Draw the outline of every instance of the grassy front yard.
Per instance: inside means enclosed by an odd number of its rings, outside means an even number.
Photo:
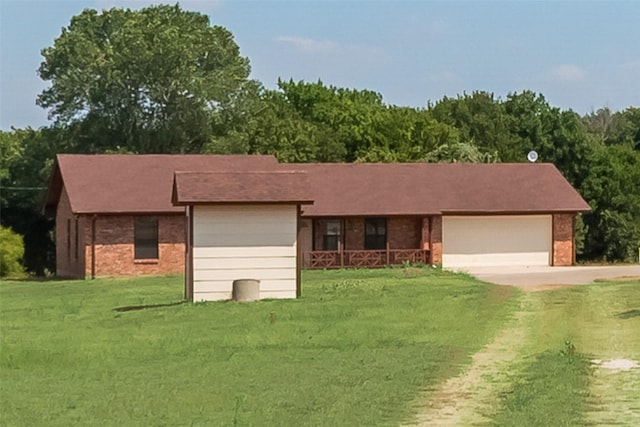
[[[419,270],[401,269],[394,270],[305,272],[303,299],[288,301],[266,301],[250,304],[226,303],[185,304],[128,311],[114,309],[180,302],[181,278],[170,277],[78,282],[5,282],[0,287],[2,337],[0,362],[2,419],[4,425],[129,425],[133,422],[151,425],[392,425],[410,416],[412,400],[419,390],[457,372],[500,327],[514,306],[509,302],[514,290],[485,285],[465,277]]]
[[[633,414],[619,415],[629,408],[640,408],[640,398],[623,385],[640,386],[637,376],[620,376],[591,367],[590,358],[640,357],[640,283],[613,283],[526,294],[515,288],[484,284],[468,277],[429,269],[387,269],[381,270],[304,272],[303,299],[250,303],[181,303],[181,277],[164,277],[66,282],[5,282],[0,284],[0,424],[5,425],[333,425],[395,425],[433,418],[436,405],[455,397],[462,420],[500,425],[542,425],[552,419],[554,426],[632,420]],[[570,358],[560,354],[566,339],[573,340],[577,353]],[[618,400],[607,400],[607,387],[618,387]],[[468,386],[470,393],[446,394],[448,383],[454,392]]]

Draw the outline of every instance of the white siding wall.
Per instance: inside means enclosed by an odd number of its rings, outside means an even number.
[[[443,266],[448,268],[455,267],[488,266],[528,265],[550,265],[552,241],[552,219],[550,215],[517,216],[443,216]]]
[[[260,279],[260,298],[296,298],[296,263],[297,207],[293,205],[239,205],[237,206],[194,206],[193,257],[193,267],[194,301],[231,299],[233,281],[237,279]]]

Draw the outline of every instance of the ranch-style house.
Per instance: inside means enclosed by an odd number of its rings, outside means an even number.
[[[280,164],[273,156],[259,155],[58,155],[51,175],[44,211],[56,219],[56,275],[69,278],[186,273],[185,294],[190,299],[228,299],[232,280],[247,277],[261,280],[260,297],[294,297],[300,293],[299,268],[376,267],[406,262],[442,265],[447,268],[484,265],[573,265],[575,258],[575,216],[591,208],[552,164],[538,163],[497,164],[372,164],[368,163]]]

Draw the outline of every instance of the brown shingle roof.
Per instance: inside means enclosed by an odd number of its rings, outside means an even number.
[[[423,215],[445,213],[469,214],[579,212],[591,209],[552,164],[432,164],[422,163],[400,164],[278,164],[273,156],[144,155],[59,155],[50,183],[46,206],[48,213],[54,209],[59,199],[63,181],[68,193],[74,213],[146,213],[183,212],[183,207],[172,205],[173,180],[175,171],[206,172],[226,172],[222,175],[208,174],[184,179],[205,179],[213,186],[211,191],[195,183],[178,198],[179,202],[222,201],[239,197],[269,200],[314,201],[313,205],[304,207],[303,216],[358,216]],[[241,179],[234,179],[244,172],[287,171],[307,172],[307,181],[294,174],[283,180],[270,177],[264,182],[260,182],[266,175],[254,174]],[[287,188],[275,190],[280,184]],[[217,195],[213,187],[223,192]]]
[[[173,195],[173,202],[177,205],[182,205],[218,203],[313,203],[309,196],[310,190],[306,172],[296,171],[285,171],[259,172],[247,171],[243,172],[175,172]]]
[[[541,163],[493,164],[433,164],[421,163],[399,164],[375,164],[356,163],[352,164],[294,164],[287,167],[308,171],[314,204],[303,208],[303,216],[332,216],[417,215],[447,213],[473,214],[484,213],[524,213],[577,212],[590,210],[589,206],[553,165]]]
[[[182,212],[184,208],[172,206],[171,194],[174,172],[178,170],[201,171],[239,171],[266,170],[278,168],[277,160],[272,156],[225,155],[58,155],[48,190],[45,211],[50,214],[58,203],[63,182],[69,196],[72,211],[77,214],[106,213],[147,213]]]

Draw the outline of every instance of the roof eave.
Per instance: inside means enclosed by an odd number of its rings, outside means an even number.
[[[174,200],[173,202],[174,206],[218,205],[245,205],[249,204],[264,205],[289,204],[298,205],[309,205],[315,202],[312,200],[290,200],[287,199],[283,200],[272,200],[268,201],[252,200],[237,200],[215,201],[187,200]]]
[[[146,215],[144,216],[159,215],[183,215],[184,211],[181,206],[175,206],[170,210],[152,210],[144,211],[140,210],[134,211],[98,211],[88,210],[78,211],[74,212],[75,215],[84,216],[92,216],[96,215],[105,216],[115,216],[120,215],[135,216]]]
[[[498,210],[443,210],[441,215],[532,215],[553,214],[570,213],[587,212],[591,210],[590,208],[570,208],[572,209],[563,208],[561,209],[520,209],[522,210],[514,209],[508,210],[504,209]]]

